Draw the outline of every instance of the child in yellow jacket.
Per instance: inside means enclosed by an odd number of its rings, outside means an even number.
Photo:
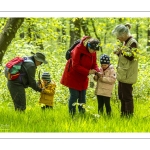
[[[44,90],[42,90],[40,98],[39,103],[42,104],[42,108],[41,106],[42,109],[49,108],[53,108],[54,102],[54,98],[56,85],[54,81],[51,80],[50,75],[48,72],[44,72],[42,75],[42,79],[40,85],[40,87]]]

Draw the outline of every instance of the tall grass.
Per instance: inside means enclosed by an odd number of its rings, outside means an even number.
[[[57,103],[53,110],[41,110],[41,109],[37,101],[34,106],[28,103],[27,108],[25,112],[18,112],[14,111],[14,108],[12,102],[5,102],[1,103],[0,108],[0,132],[34,132],[58,132],[62,133],[75,132],[79,133],[84,132],[90,132],[94,133],[101,132],[109,133],[116,132],[120,133],[121,132],[149,132],[150,130],[149,126],[150,116],[149,107],[150,103],[149,100],[145,101],[139,100],[134,100],[135,108],[135,115],[131,118],[120,118],[120,102],[116,102],[113,98],[111,101],[112,111],[112,116],[110,117],[106,115],[97,115],[97,102],[95,98],[92,99],[88,99],[86,107],[86,114],[81,114],[77,113],[74,117],[70,116],[68,112],[68,108],[67,104],[63,104]]]

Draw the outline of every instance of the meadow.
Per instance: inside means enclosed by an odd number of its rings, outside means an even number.
[[[145,133],[150,131],[149,125],[150,117],[150,99],[148,95],[149,82],[147,77],[144,76],[145,73],[144,70],[140,72],[139,77],[143,81],[139,80],[134,87],[134,110],[135,110],[133,118],[120,118],[120,102],[117,96],[117,82],[116,82],[111,100],[112,112],[111,118],[106,115],[99,115],[97,112],[97,102],[96,98],[94,94],[94,88],[88,88],[87,93],[87,104],[85,105],[86,113],[82,114],[77,113],[73,118],[69,115],[68,110],[68,89],[59,84],[59,80],[56,80],[57,85],[55,97],[55,104],[53,110],[44,110],[46,111],[41,110],[40,106],[38,102],[40,94],[35,92],[30,88],[26,89],[27,103],[27,110],[23,113],[14,111],[14,107],[6,86],[6,79],[1,71],[1,81],[0,88],[1,92],[0,111],[0,132],[6,132],[13,133],[15,132],[20,133],[24,132],[31,133],[39,132],[37,133],[57,133],[55,132],[64,133],[84,133],[82,132],[89,133],[128,133],[135,133],[139,132],[141,133]]]
[[[10,101],[9,105],[8,103],[1,103],[0,112],[0,132],[20,132],[18,133],[27,132],[32,132],[30,133],[39,132],[57,132],[62,133],[75,132],[79,133],[84,132],[89,132],[95,133],[100,132],[111,133],[118,132],[116,133],[125,132],[148,132],[150,131],[149,124],[150,118],[150,114],[149,110],[150,102],[148,101],[135,101],[135,112],[134,117],[130,118],[120,118],[119,111],[120,111],[118,107],[119,103],[118,104],[112,100],[111,104],[113,113],[111,117],[109,117],[105,115],[101,116],[97,114],[96,107],[97,103],[96,100],[89,100],[87,103],[87,112],[83,115],[84,114],[79,114],[77,113],[73,118],[68,114],[68,110],[67,105],[61,104],[57,104],[53,110],[47,110],[43,111],[37,104],[34,106],[28,105],[25,113],[17,112],[15,112],[13,107]],[[27,100],[30,101],[30,98]]]
[[[81,114],[77,113],[73,118],[69,115],[68,110],[68,100],[69,94],[68,89],[60,84],[60,79],[62,75],[64,67],[66,62],[65,57],[65,53],[68,45],[57,43],[56,39],[50,41],[46,41],[43,43],[45,48],[43,51],[45,54],[48,61],[48,65],[42,65],[37,68],[36,76],[36,80],[38,80],[38,76],[39,70],[41,73],[46,71],[50,72],[52,78],[56,83],[57,87],[56,88],[55,101],[53,110],[48,110],[42,111],[38,102],[39,100],[40,93],[37,93],[30,88],[26,89],[27,107],[26,111],[23,113],[15,111],[9,92],[7,88],[7,81],[4,75],[4,68],[7,61],[15,57],[16,55],[21,56],[30,56],[31,52],[36,52],[39,50],[31,44],[26,44],[26,41],[20,40],[18,35],[8,48],[3,58],[2,64],[0,66],[0,132],[3,133],[23,133],[36,133],[57,133],[97,133],[138,133],[136,132],[145,133],[150,132],[149,124],[150,120],[150,72],[150,62],[149,58],[150,55],[144,45],[140,46],[141,51],[139,59],[139,65],[138,80],[134,86],[134,116],[131,118],[120,118],[120,102],[117,95],[117,80],[116,82],[111,100],[112,112],[111,118],[106,115],[99,115],[97,112],[97,102],[96,97],[94,94],[94,88],[88,87],[86,96],[87,102],[85,106],[86,112],[85,114]],[[113,53],[114,44],[116,40],[112,39],[114,40],[103,45],[103,53],[109,54],[111,59],[111,63],[116,67],[118,58]],[[139,43],[146,43],[146,38],[141,38]],[[99,57],[102,53],[100,50],[97,54],[98,60],[99,65]]]

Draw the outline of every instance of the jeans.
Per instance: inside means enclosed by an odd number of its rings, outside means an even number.
[[[85,111],[85,108],[83,108],[83,104],[87,103],[86,102],[86,90],[79,91],[71,88],[69,88],[70,95],[69,102],[69,113],[73,115],[76,113],[76,104],[74,103],[77,103],[77,99],[79,104],[78,107],[78,111],[82,113],[86,112]]]

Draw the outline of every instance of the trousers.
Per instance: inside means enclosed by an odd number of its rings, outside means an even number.
[[[134,111],[133,94],[132,96],[133,89],[132,84],[130,84],[119,82],[118,87],[118,92],[119,98],[121,102],[121,115],[133,115]]]
[[[24,85],[22,85],[18,83],[18,84],[12,81],[8,81],[7,84],[8,89],[10,93],[11,97],[12,98],[15,109],[15,110],[24,111],[26,108],[26,99],[25,88],[22,86]]]
[[[69,88],[70,95],[69,102],[68,107],[69,105],[69,113],[73,114],[73,116],[76,112],[76,104],[74,104],[78,102],[78,111],[82,113],[86,112],[85,111],[84,107],[83,106],[86,102],[86,90],[79,91],[71,88]]]
[[[103,96],[99,95],[97,95],[98,107],[98,113],[103,113],[103,109],[105,104],[106,110],[107,115],[110,115],[111,111],[110,101],[110,97]]]

